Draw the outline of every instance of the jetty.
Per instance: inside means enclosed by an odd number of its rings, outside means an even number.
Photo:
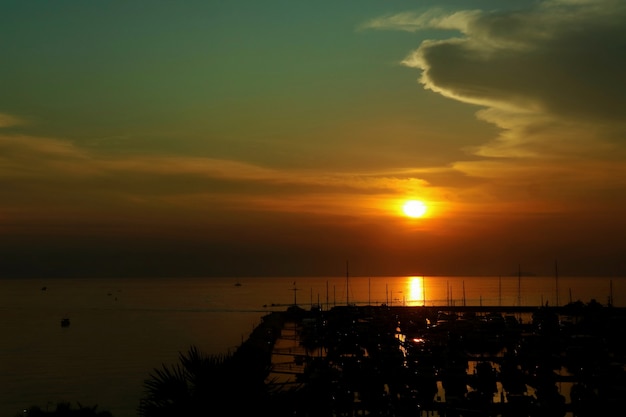
[[[558,307],[540,306],[335,306],[325,311],[316,306],[306,309],[294,305],[281,312],[271,312],[254,333],[270,340],[262,343],[268,347],[269,369],[266,383],[275,390],[289,390],[294,415],[361,416],[559,416],[614,415],[612,410],[623,409],[626,400],[626,309],[601,305],[593,300],[588,303],[577,302]]]

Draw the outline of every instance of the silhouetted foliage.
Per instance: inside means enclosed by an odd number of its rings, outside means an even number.
[[[144,383],[147,395],[140,401],[139,414],[144,417],[203,416],[222,415],[223,410],[228,410],[228,415],[246,415],[249,411],[262,409],[266,399],[266,393],[264,381],[267,374],[266,368],[259,366],[258,351],[250,345],[236,354],[216,355],[205,355],[192,346],[186,354],[179,353],[179,363],[169,367],[163,364],[161,369],[155,369]]]
[[[15,417],[38,417],[42,416],[51,417],[112,417],[112,414],[108,411],[97,411],[97,406],[85,407],[78,403],[78,408],[76,409],[72,408],[71,404],[66,402],[62,402],[57,404],[54,410],[42,410],[39,406],[34,406],[26,410],[26,412],[17,414]]]

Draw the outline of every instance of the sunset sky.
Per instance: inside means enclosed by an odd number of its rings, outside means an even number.
[[[257,1],[52,1],[0,0],[0,277],[246,276],[303,275],[342,276],[348,260],[351,275],[506,275],[516,272],[552,275],[557,261],[561,275],[626,275],[626,3],[622,0],[481,1],[461,0]],[[428,211],[416,219],[403,215],[402,203],[411,199],[424,201]]]

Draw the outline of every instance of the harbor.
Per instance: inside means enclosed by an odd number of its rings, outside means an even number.
[[[621,332],[626,322],[626,309],[592,303],[574,302],[561,307],[538,306],[358,306],[354,305],[336,306],[326,310],[313,306],[307,309],[294,305],[281,312],[271,313],[274,323],[279,315],[282,325],[272,338],[271,366],[267,380],[268,385],[288,392],[299,400],[292,402],[294,415],[354,416],[358,415],[421,416],[565,416],[610,415],[624,404],[626,391],[626,338]]]

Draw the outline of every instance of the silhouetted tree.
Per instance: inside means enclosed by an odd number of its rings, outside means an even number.
[[[265,369],[260,366],[258,360],[258,352],[252,347],[248,346],[239,350],[237,354],[213,355],[204,355],[196,347],[192,346],[186,354],[179,353],[179,363],[169,367],[165,365],[158,369],[154,369],[149,378],[144,383],[146,394],[140,401],[139,414],[144,417],[202,416],[223,415],[224,410],[229,410],[227,414],[232,416],[245,415],[252,410],[262,410],[266,402],[266,394],[264,382],[266,375]]]

